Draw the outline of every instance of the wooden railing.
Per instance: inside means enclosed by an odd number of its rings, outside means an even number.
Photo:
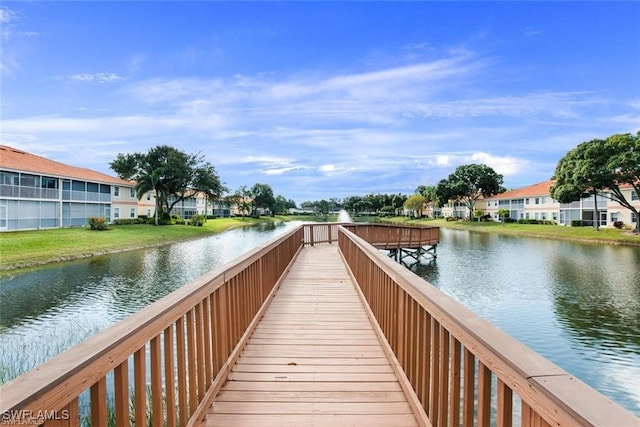
[[[371,223],[363,224],[351,223],[349,224],[342,224],[345,228],[362,238],[370,244],[379,249],[416,248],[439,244],[439,227],[421,226],[412,226],[389,224]]]
[[[383,335],[406,380],[406,386],[412,388],[416,395],[417,404],[421,406],[433,426],[510,426],[515,425],[543,427],[550,426],[639,426],[640,420],[599,393],[462,306],[408,270],[393,262],[370,246],[362,239],[342,227],[339,231],[339,247],[379,327],[379,333]]]
[[[304,225],[304,244],[307,246],[312,246],[317,244],[321,244],[337,242],[338,238],[338,227],[341,223],[310,223]]]
[[[132,424],[138,426],[191,426],[204,416],[210,400],[218,391],[239,354],[242,344],[258,318],[274,288],[303,244],[303,228],[299,227],[270,243],[259,247],[230,265],[213,270],[86,341],[70,349],[33,370],[0,387],[0,415],[2,424],[61,425],[123,426]]]
[[[338,228],[340,225],[362,238],[370,244],[379,249],[415,248],[438,244],[439,240],[439,227],[411,226],[389,224],[371,223],[315,223],[305,225],[304,237],[306,245],[310,245],[337,242],[338,238]]]

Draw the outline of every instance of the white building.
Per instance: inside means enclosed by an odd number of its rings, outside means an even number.
[[[0,231],[81,226],[88,225],[87,217],[105,217],[110,222],[119,218],[136,218],[138,214],[138,202],[133,184],[129,182],[95,171],[63,164],[7,146],[0,145]]]

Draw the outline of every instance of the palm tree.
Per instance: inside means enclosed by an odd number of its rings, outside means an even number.
[[[164,172],[162,168],[160,168],[141,175],[136,183],[136,187],[135,187],[138,200],[140,200],[144,194],[150,191],[155,191],[155,225],[158,226],[158,214],[163,201],[166,196],[166,192],[164,191],[163,178]]]

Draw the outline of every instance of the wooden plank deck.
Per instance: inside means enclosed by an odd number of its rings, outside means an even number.
[[[233,370],[208,411],[202,426],[258,426],[262,427],[311,426],[417,426],[417,422],[356,291],[336,245],[320,245],[303,249],[245,347]]]

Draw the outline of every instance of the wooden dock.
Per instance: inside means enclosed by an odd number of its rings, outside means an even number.
[[[336,426],[349,425],[384,426],[418,426],[410,406],[376,333],[336,245],[305,247],[282,283],[269,307],[253,333],[227,380],[208,411],[202,426]]]

